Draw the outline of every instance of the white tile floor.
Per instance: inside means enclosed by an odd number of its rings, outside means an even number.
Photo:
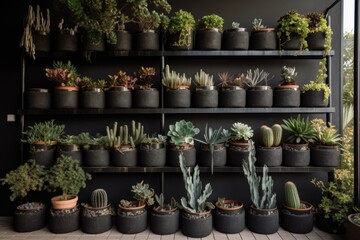
[[[191,240],[195,238],[189,238],[183,235],[180,231],[175,234],[167,235],[157,235],[148,230],[145,231],[138,234],[123,234],[117,231],[116,227],[114,227],[109,231],[99,234],[87,234],[79,230],[70,233],[60,234],[55,234],[50,232],[46,227],[40,230],[27,233],[17,233],[12,230],[12,217],[0,217],[0,239],[13,240],[69,240],[144,240]],[[224,234],[214,230],[211,235],[201,239],[203,240],[345,240],[344,235],[334,235],[326,233],[314,228],[314,230],[307,234],[293,234],[281,229],[276,233],[269,235],[265,235],[253,233],[246,229],[238,234]]]

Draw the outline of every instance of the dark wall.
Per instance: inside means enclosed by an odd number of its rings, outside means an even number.
[[[1,118],[0,131],[2,136],[0,144],[0,177],[4,176],[6,172],[17,167],[21,163],[20,144],[20,116],[16,116],[16,122],[6,122],[7,114],[16,114],[17,110],[21,108],[21,50],[19,46],[23,28],[22,24],[29,3],[50,7],[52,14],[52,24],[56,27],[59,18],[50,1],[40,0],[21,2],[5,2],[7,11],[3,11],[1,24],[6,45],[3,50],[4,62],[1,66],[2,70],[3,92],[0,96],[2,104],[0,108]],[[232,21],[240,22],[241,26],[250,29],[253,18],[262,18],[265,25],[275,28],[277,19],[291,9],[295,9],[302,13],[317,11],[323,11],[334,1],[326,0],[317,0],[315,5],[313,0],[292,1],[280,0],[267,1],[263,0],[244,1],[224,0],[203,0],[195,1],[191,0],[172,1],[173,12],[179,9],[183,9],[192,12],[196,19],[214,13],[224,17],[225,21],[225,28],[230,27]],[[297,81],[302,85],[313,79],[316,74],[318,66],[318,60],[255,59],[215,58],[166,58],[166,62],[176,71],[192,77],[201,69],[213,75],[217,81],[217,73],[225,71],[235,74],[246,72],[247,69],[259,67],[264,69],[275,77],[269,83],[275,87],[280,79],[280,73],[282,65],[295,66],[298,72]],[[106,125],[112,125],[113,121],[127,123],[134,119],[143,123],[147,132],[151,133],[161,131],[160,115],[72,116],[57,116],[26,116],[26,125],[55,118],[57,122],[66,124],[66,132],[70,134],[76,134],[82,131],[88,131],[94,134],[98,132],[104,133]],[[130,186],[143,179],[159,192],[161,174],[139,173],[126,174],[122,173],[93,173],[93,180],[89,181],[87,189],[80,191],[80,201],[87,201],[90,193],[94,188],[101,187],[108,191],[111,202],[115,205],[121,198],[130,197]],[[173,115],[166,116],[165,123],[165,134],[169,125],[181,119],[191,120],[201,131],[198,137],[202,137],[205,122],[214,127],[222,126],[227,129],[235,122],[241,121],[250,124],[255,132],[255,142],[260,124],[269,124],[278,123],[291,115],[273,114],[235,114],[209,115],[194,114],[181,116]],[[96,78],[106,78],[108,74],[114,74],[120,69],[130,72],[136,71],[141,66],[154,66],[159,70],[161,65],[160,58],[95,58],[91,64],[80,57],[72,60],[82,75],[86,75]],[[238,198],[246,203],[250,203],[250,198],[248,186],[242,173],[214,173],[214,175],[203,173],[201,177],[204,183],[211,182],[214,192],[210,199],[214,201],[217,197]],[[332,43],[335,55],[332,59],[332,69],[331,73],[333,82],[332,105],[336,107],[336,112],[333,116],[333,123],[340,127],[340,92],[336,90],[341,88],[340,74],[341,70],[340,62],[341,16],[339,3],[329,12],[334,33]],[[285,181],[290,179],[297,183],[303,199],[316,204],[320,199],[320,192],[309,183],[313,176],[327,181],[327,173],[274,173],[275,187],[278,197],[278,202],[282,203],[283,195],[282,188]],[[25,88],[32,87],[49,87],[53,86],[44,78],[44,67],[51,66],[53,59],[40,58],[34,61],[26,56]],[[164,173],[166,196],[179,198],[185,195],[181,174],[177,173]],[[0,190],[0,215],[11,215],[15,205],[8,200],[9,190],[1,185]],[[29,199],[49,199],[50,194],[46,193],[31,194]],[[315,114],[310,117],[324,117],[324,114]],[[157,86],[161,85],[158,73]]]

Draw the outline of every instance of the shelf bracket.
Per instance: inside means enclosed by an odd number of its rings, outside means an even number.
[[[329,10],[331,10],[335,5],[341,1],[342,0],[335,0],[335,2],[334,2],[327,8],[326,9],[324,12],[325,16],[327,16]]]

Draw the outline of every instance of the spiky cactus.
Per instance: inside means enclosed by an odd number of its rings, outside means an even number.
[[[265,125],[262,125],[260,128],[260,142],[261,146],[266,147],[272,147],[274,144],[274,136],[273,132],[271,128]]]
[[[96,189],[92,192],[91,197],[91,206],[95,208],[102,208],[107,206],[108,205],[108,201],[107,192],[103,189]]]
[[[289,207],[297,209],[301,208],[300,198],[298,193],[296,185],[291,181],[287,181],[285,184],[285,205]]]
[[[249,154],[248,161],[243,161],[243,170],[248,182],[250,189],[251,199],[253,204],[255,208],[262,209],[269,209],[276,208],[276,193],[273,193],[273,180],[271,176],[268,176],[268,168],[265,164],[263,167],[263,173],[262,177],[257,176],[255,164],[256,160],[255,153],[255,149],[253,145],[252,141],[250,141],[249,150]],[[260,183],[261,185],[261,192],[260,189]]]

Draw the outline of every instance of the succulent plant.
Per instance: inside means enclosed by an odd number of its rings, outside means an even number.
[[[252,23],[252,29],[255,30],[259,30],[263,28],[266,28],[266,26],[262,24],[262,19],[258,18],[255,18]]]
[[[122,145],[129,145],[133,148],[137,147],[145,136],[144,132],[144,128],[142,124],[140,122],[136,123],[133,119],[131,125],[131,130],[129,133],[129,129],[128,125],[124,125],[119,128],[117,122],[114,122],[113,128],[112,129],[108,126],[106,127],[107,137],[107,146],[113,148],[119,149]]]
[[[305,118],[301,118],[301,117],[299,114],[297,118],[290,117],[289,119],[284,119],[282,124],[281,125],[289,134],[288,138],[287,138],[286,142],[290,143],[301,144],[312,142],[315,136],[315,131],[309,119],[309,117]]]
[[[194,126],[192,122],[183,120],[182,120],[175,122],[175,125],[171,125],[169,126],[169,130],[167,134],[168,137],[170,137],[170,143],[177,145],[185,143],[186,144],[193,145],[194,143],[194,139],[193,137],[198,134],[200,130]]]
[[[253,137],[253,129],[249,126],[246,124],[240,122],[236,122],[235,124],[234,122],[231,128],[231,136],[230,141],[243,141],[247,142],[249,140]]]
[[[297,72],[295,71],[295,67],[291,67],[283,66],[282,69],[281,74],[281,78],[282,78],[280,82],[281,82],[281,85],[292,85],[296,84],[296,82],[295,77],[297,76]]]
[[[198,20],[198,29],[203,30],[207,30],[212,29],[214,28],[219,30],[219,32],[222,32],[223,30],[224,19],[220,16],[216,14],[210,14],[212,15],[207,15]]]
[[[285,190],[284,188],[285,196],[285,205],[292,208],[299,209],[301,206],[300,198],[298,193],[296,185],[291,181],[287,181],[285,184]]]
[[[260,127],[260,131],[259,133],[260,137],[260,141],[259,145],[265,147],[273,147],[278,146],[281,144],[282,134],[282,129],[281,125],[277,124],[275,124],[271,127],[266,126],[268,125],[263,125]]]
[[[170,203],[168,204],[165,203],[165,198],[163,193],[159,194],[160,195],[155,194],[155,199],[158,205],[159,205],[158,210],[170,210],[170,211],[177,208],[178,204],[176,200],[172,196]]]
[[[102,208],[107,206],[108,204],[108,199],[107,192],[103,189],[96,189],[92,192],[91,197],[91,206],[95,208]]]
[[[265,82],[265,86],[267,86],[267,84],[270,79],[268,79],[269,77],[269,73],[263,70],[264,69],[260,70],[259,68],[257,68],[253,70],[251,69],[247,70],[247,76],[249,80],[249,87],[252,87],[259,86],[260,83]]]
[[[28,130],[23,132],[23,133],[26,137],[21,140],[22,142],[26,142],[30,144],[37,143],[41,143],[50,144],[54,141],[59,141],[64,133],[65,125],[61,124],[57,124],[54,119],[51,120],[42,122],[38,122],[36,123],[32,126],[28,126]]]
[[[139,201],[139,205],[147,204],[145,205],[149,206],[154,204],[154,189],[149,187],[149,184],[145,183],[143,182],[145,181],[140,181],[142,182],[139,182],[135,185],[132,186],[131,192],[135,193],[134,194],[133,198]]]
[[[200,87],[205,87],[214,86],[213,77],[213,76],[206,73],[205,73],[201,68],[199,73],[198,71],[195,75],[195,84],[196,86],[202,88]]]
[[[165,66],[165,70],[163,73],[162,82],[163,86],[164,86],[170,89],[187,88],[189,88],[191,85],[191,77],[189,78],[186,77],[184,72],[182,75],[181,75],[172,70],[171,72],[170,69],[170,68],[168,64]]]

